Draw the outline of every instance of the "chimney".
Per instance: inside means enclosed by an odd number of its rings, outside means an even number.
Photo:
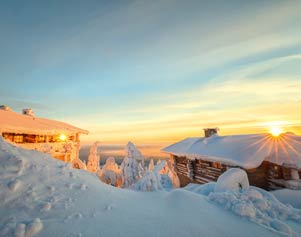
[[[0,110],[9,111],[11,111],[10,107],[5,105],[0,105]]]
[[[217,128],[204,128],[203,131],[204,129],[205,136],[206,138],[210,137],[215,134],[217,134],[219,130],[219,128],[215,127]]]
[[[22,114],[25,115],[34,116],[34,111],[32,109],[28,108],[29,109],[24,109],[22,110]]]

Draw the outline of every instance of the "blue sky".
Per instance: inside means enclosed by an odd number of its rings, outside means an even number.
[[[38,116],[47,117],[66,121],[90,130],[91,134],[83,139],[90,140],[101,140],[105,142],[120,142],[131,140],[140,142],[165,141],[175,140],[187,136],[201,135],[202,126],[220,126],[222,133],[261,132],[267,123],[276,122],[298,133],[300,129],[301,117],[295,112],[301,109],[301,1],[156,1],[6,1],[1,3],[0,12],[0,49],[0,101],[18,111],[25,107],[32,107]]]

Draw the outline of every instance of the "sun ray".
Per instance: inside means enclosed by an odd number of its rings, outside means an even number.
[[[283,141],[287,146],[289,148],[297,155],[300,157],[301,157],[301,155],[292,145],[287,142],[288,141],[283,140]]]
[[[269,135],[267,135],[262,138],[252,143],[245,148],[246,149],[250,148],[256,145],[265,141],[266,140],[270,139],[272,137]]]

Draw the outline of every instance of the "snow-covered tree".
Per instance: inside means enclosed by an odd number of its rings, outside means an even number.
[[[129,187],[138,181],[144,174],[144,167],[143,169],[144,162],[144,158],[141,153],[136,147],[133,143],[129,142],[128,143],[125,150],[126,152],[126,156],[123,161],[121,165],[121,170],[123,187]]]
[[[172,183],[172,186],[175,188],[179,188],[180,186],[180,182],[177,174],[174,167],[174,163],[172,161],[168,160],[167,161],[163,161],[165,162],[165,166],[160,170],[160,174],[168,176]],[[157,165],[161,164],[161,160],[160,163],[158,160]]]
[[[147,171],[143,177],[134,184],[133,188],[138,191],[155,191],[163,189],[160,171],[163,169],[166,164],[166,161],[163,161],[156,165],[152,171]]]
[[[148,170],[151,171],[154,169],[154,163],[153,159],[151,159],[148,167]]]
[[[169,159],[167,162],[168,172],[167,174],[171,180],[172,184],[174,188],[179,188],[180,186],[180,181],[178,176],[175,170],[174,165]]]
[[[97,153],[97,148],[99,144],[99,142],[95,142],[91,147],[90,150],[87,163],[87,170],[93,173],[96,173],[99,169],[99,163],[100,159],[98,154]]]
[[[78,158],[74,159],[72,162],[72,166],[73,168],[87,170],[87,168],[86,163]]]
[[[105,165],[102,168],[98,173],[98,176],[100,180],[106,183],[117,187],[121,187],[122,183],[121,175],[120,170],[116,162],[114,157],[109,157],[106,161]]]

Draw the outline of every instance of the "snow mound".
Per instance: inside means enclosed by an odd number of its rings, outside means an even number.
[[[202,195],[207,196],[208,200],[221,206],[225,209],[237,215],[277,233],[289,236],[299,236],[287,223],[290,221],[297,223],[301,223],[301,209],[296,209],[289,205],[286,205],[277,200],[274,195],[262,189],[250,186],[249,185],[248,180],[244,171],[240,169],[233,169],[228,170],[218,179],[217,183],[210,183],[203,185],[197,185],[195,184],[189,185],[184,189]]]
[[[192,192],[202,195],[208,196],[211,192],[215,192],[214,191],[216,184],[215,182],[211,182],[202,185],[196,184],[192,184],[192,183],[187,185],[184,189],[189,191]]]
[[[215,188],[215,192],[234,191],[240,191],[245,190],[249,188],[249,184],[248,177],[245,171],[241,169],[237,168],[232,168],[223,173],[218,179]]]
[[[282,234],[291,236],[291,235],[295,236],[298,234],[293,231],[291,227],[287,225],[286,221],[293,221],[301,224],[301,210],[296,209],[291,206],[286,205],[277,200],[274,196],[265,190],[254,187],[250,187],[250,188],[244,191],[240,192],[229,191],[223,192],[211,192],[208,196],[209,200],[216,203],[220,205],[225,209],[231,211],[237,215],[246,218],[252,222],[256,223],[266,228]]]

